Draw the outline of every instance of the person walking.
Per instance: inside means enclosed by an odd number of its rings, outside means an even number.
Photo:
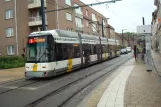
[[[134,55],[136,61],[137,59],[137,48],[135,44],[134,46]]]

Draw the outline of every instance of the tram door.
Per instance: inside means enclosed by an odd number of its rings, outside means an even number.
[[[90,64],[90,60],[91,50],[89,45],[87,44],[83,44],[83,53],[85,64],[86,65]]]

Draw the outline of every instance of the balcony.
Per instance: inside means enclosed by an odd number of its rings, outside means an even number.
[[[29,26],[37,26],[42,25],[42,17],[38,16],[34,17],[29,17],[28,27]],[[46,24],[47,26],[47,22],[46,20]]]
[[[78,25],[80,26],[76,25],[76,30],[79,31],[83,31],[83,25]]]
[[[41,0],[28,0],[28,9],[39,8],[41,7]],[[46,1],[47,0],[44,0],[44,7],[46,7],[47,6]]]
[[[82,13],[77,13],[76,11],[75,16],[82,19],[83,19],[83,13],[81,12]]]

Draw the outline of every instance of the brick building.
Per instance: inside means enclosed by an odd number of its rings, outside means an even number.
[[[40,9],[41,9],[41,5],[40,0],[0,0],[0,8],[1,6],[0,15],[1,30],[0,35],[0,55],[21,55],[23,52],[24,54],[23,49],[25,49],[26,43],[27,38],[28,34],[34,31],[38,31],[42,30],[42,21]],[[59,29],[83,33],[91,35],[96,35],[101,36],[102,34],[101,27],[102,19],[103,17],[104,27],[104,33],[107,38],[109,36],[108,23],[106,18],[101,14],[90,7],[86,6],[88,7],[84,7],[76,9],[71,9],[46,13],[46,24],[47,30],[55,29]],[[67,7],[75,6],[84,5],[84,3],[78,0],[45,0],[45,3],[44,3],[46,11],[64,8]]]
[[[153,49],[160,52],[161,54],[161,20],[160,22],[161,16],[161,0],[154,0],[154,5],[155,5],[157,9],[152,13],[152,24],[151,22],[152,26],[152,45]]]

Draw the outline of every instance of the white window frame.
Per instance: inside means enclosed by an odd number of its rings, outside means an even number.
[[[86,16],[88,16],[88,10],[86,8]]]
[[[73,28],[71,28],[67,27],[67,31],[68,31],[72,32],[73,30]]]
[[[89,23],[86,19],[86,26],[89,27]]]
[[[10,2],[12,0],[5,0],[5,2]]]
[[[66,13],[66,18],[68,21],[72,21],[72,14],[68,13]]]
[[[5,15],[6,19],[9,19],[13,18],[13,10],[11,9],[7,10],[6,9],[6,14]]]
[[[71,5],[71,0],[65,0],[65,4],[69,5],[70,7]]]
[[[92,19],[93,21],[97,21],[96,14],[92,13]]]
[[[10,37],[14,36],[14,29],[11,27],[7,28],[6,29],[6,37]]]
[[[81,18],[75,17],[75,21],[76,27],[84,28],[83,27],[83,20]]]
[[[14,46],[13,45],[9,45],[7,48],[7,54],[10,55],[14,55]]]

